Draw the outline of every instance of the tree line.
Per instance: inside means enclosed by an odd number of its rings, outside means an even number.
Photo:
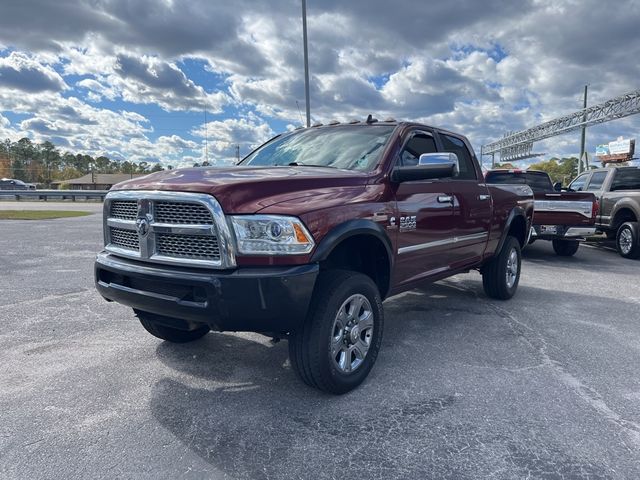
[[[52,182],[77,178],[89,173],[107,173],[140,174],[150,173],[165,170],[159,163],[119,161],[112,160],[105,156],[94,157],[90,155],[68,152],[63,152],[51,142],[34,143],[26,137],[14,142],[8,139],[0,143],[0,178],[13,178],[22,180],[26,182],[50,186]],[[553,182],[561,181],[565,185],[578,175],[578,160],[575,156],[566,158],[554,158],[534,164],[527,168],[548,172]],[[496,164],[497,168],[520,168],[510,163]],[[210,166],[209,162],[204,161],[200,164],[194,163],[193,167],[201,167]]]
[[[151,164],[147,162],[114,161],[105,156],[94,157],[90,155],[68,152],[62,152],[51,142],[34,143],[28,138],[22,138],[15,142],[8,139],[0,143],[0,178],[12,178],[22,180],[26,182],[50,186],[52,182],[77,178],[89,173],[116,173],[131,174],[150,173],[165,170],[159,163]]]

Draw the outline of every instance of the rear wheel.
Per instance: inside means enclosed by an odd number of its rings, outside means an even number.
[[[381,297],[376,284],[368,276],[355,272],[336,270],[331,270],[320,273],[308,315],[300,329],[289,337],[289,352],[292,365],[299,377],[309,385],[330,393],[343,394],[357,387],[366,378],[374,364],[381,344],[383,324],[383,311]]]
[[[618,228],[616,239],[616,244],[619,254],[626,258],[636,258],[640,257],[640,234],[638,222],[625,222]]]
[[[558,240],[560,239],[552,241],[553,248],[556,254],[560,256],[572,256],[578,251],[579,247],[579,242],[574,240]]]
[[[210,326],[204,325],[192,330],[185,330],[167,326],[166,324],[171,322],[170,318],[143,311],[134,310],[143,327],[151,334],[156,337],[174,343],[187,343],[198,339],[204,336],[210,331]]]
[[[502,300],[506,300],[512,297],[516,292],[519,281],[521,266],[521,250],[519,242],[515,237],[509,236],[504,243],[499,253],[482,268],[483,284],[484,290],[488,297]]]

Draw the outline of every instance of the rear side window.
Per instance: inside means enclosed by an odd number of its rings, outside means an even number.
[[[586,189],[588,191],[598,191],[601,189],[604,182],[607,176],[608,172],[594,172],[592,175],[588,185]]]
[[[569,185],[569,189],[573,191],[582,191],[584,190],[587,179],[590,174],[586,173],[579,176]]]
[[[443,134],[440,135],[443,145],[444,152],[451,152],[457,154],[459,161],[459,166],[460,172],[457,178],[462,179],[476,179],[477,177],[475,168],[469,151],[464,143],[461,139],[451,136]]]
[[[510,172],[489,172],[486,176],[486,183],[495,184],[525,184],[525,180],[522,175]]]
[[[486,182],[490,184],[525,184],[531,187],[534,192],[548,192],[553,190],[553,187],[549,178],[547,175],[539,173],[527,172],[515,173],[517,172],[489,172],[486,177]]]
[[[634,168],[632,169],[621,169],[616,171],[614,179],[611,187],[611,191],[620,190],[640,190],[640,169]]]
[[[548,175],[540,173],[528,172],[524,174],[526,183],[531,187],[534,192],[548,192],[553,191],[553,186],[550,179]]]

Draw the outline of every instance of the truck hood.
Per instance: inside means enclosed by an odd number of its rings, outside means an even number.
[[[293,199],[309,196],[330,195],[334,192],[337,196],[344,197],[355,196],[362,191],[369,180],[369,174],[363,172],[321,167],[294,166],[290,167],[248,167],[236,166],[227,168],[194,168],[164,171],[132,179],[115,185],[111,190],[149,190],[190,192],[211,194],[217,198],[225,213],[238,214],[254,213],[271,205]]]

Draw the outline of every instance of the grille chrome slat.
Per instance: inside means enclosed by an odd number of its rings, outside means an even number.
[[[232,236],[219,203],[211,195],[190,193],[135,191],[118,191],[108,194],[105,200],[105,234],[106,250],[116,255],[128,257],[148,262],[215,268],[232,268],[236,266],[234,253],[232,249]]]
[[[205,206],[200,204],[177,202],[158,201],[154,203],[154,218],[157,223],[176,224],[212,225],[214,220],[211,213]]]
[[[156,234],[156,253],[164,256],[182,258],[192,258],[215,261],[220,259],[220,251],[217,238],[213,236],[178,235],[170,234]]]
[[[111,243],[116,246],[120,248],[124,248],[130,250],[139,251],[139,240],[137,232],[133,230],[127,230],[119,228],[114,227],[110,227],[110,231]]]
[[[137,202],[134,200],[113,200],[110,205],[110,217],[115,218],[127,220],[135,220],[137,216]]]

